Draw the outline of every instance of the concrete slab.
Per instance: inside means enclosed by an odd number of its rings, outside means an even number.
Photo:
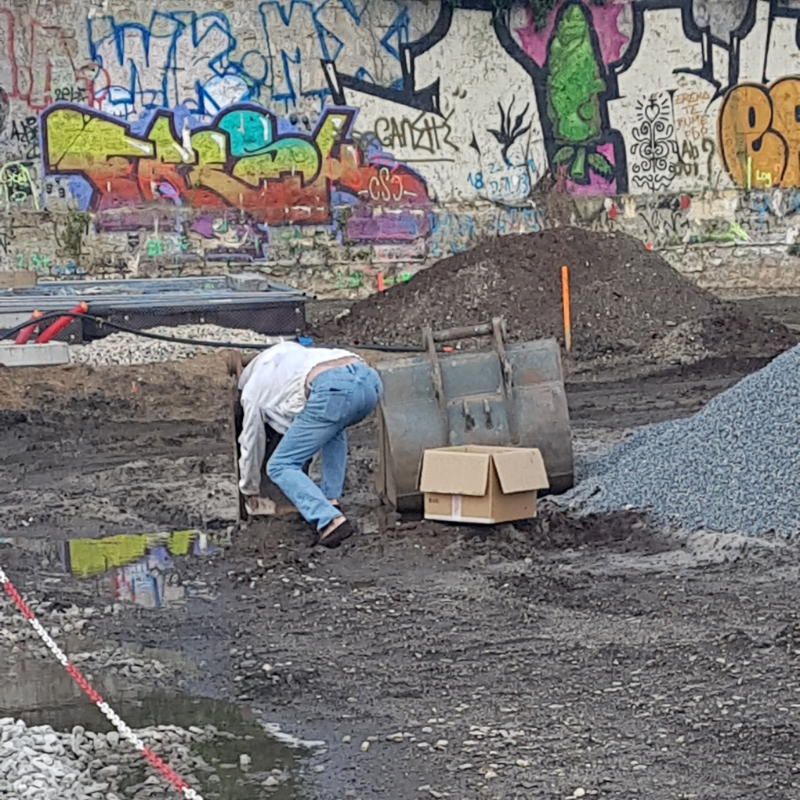
[[[10,271],[0,270],[0,289],[29,288],[37,285],[37,274],[33,271]]]
[[[8,343],[2,342],[0,346],[0,365],[8,367],[28,367],[41,366],[41,367],[62,365],[70,363],[70,357],[69,346],[63,342],[50,342],[43,344],[16,345],[12,342]]]

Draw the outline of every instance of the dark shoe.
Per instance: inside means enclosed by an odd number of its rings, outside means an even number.
[[[317,543],[318,544],[329,549],[334,549],[339,547],[345,540],[349,538],[355,533],[355,529],[350,522],[346,520],[329,534],[325,536],[320,536]]]

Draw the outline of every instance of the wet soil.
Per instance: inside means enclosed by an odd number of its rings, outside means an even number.
[[[48,548],[55,539],[200,528],[215,542],[212,550],[169,566],[183,595],[156,608],[124,602],[118,612],[91,618],[88,632],[98,640],[158,652],[172,649],[193,666],[147,677],[147,686],[237,702],[302,738],[325,741],[308,763],[308,780],[315,798],[566,798],[585,795],[624,798],[800,797],[797,769],[800,557],[786,542],[660,532],[634,514],[576,520],[545,505],[539,520],[487,530],[396,518],[381,511],[372,489],[376,452],[372,424],[353,431],[345,504],[361,522],[362,533],[336,552],[311,549],[305,525],[291,517],[237,527],[225,357],[221,353],[177,365],[5,372],[0,377],[0,526],[5,535],[48,544],[0,548],[2,563],[26,594],[99,607],[98,594],[113,603],[109,584],[60,572]],[[763,352],[680,365],[627,362],[575,366],[567,386],[577,445],[594,447],[639,424],[688,414],[770,357]]]

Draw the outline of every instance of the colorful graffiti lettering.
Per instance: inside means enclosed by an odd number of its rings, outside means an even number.
[[[429,233],[427,209],[431,203],[424,180],[410,168],[378,153],[362,154],[349,137],[356,112],[351,109],[326,109],[311,135],[292,132],[280,135],[276,117],[258,106],[242,105],[226,109],[211,124],[178,134],[172,112],[156,112],[144,134],[136,136],[127,123],[96,112],[68,105],[55,105],[42,114],[42,125],[45,167],[48,174],[81,176],[92,189],[86,206],[99,214],[98,225],[112,228],[127,224],[114,219],[114,211],[133,208],[162,207],[186,207],[214,214],[236,208],[257,223],[272,225],[333,223],[335,211],[349,208],[355,216],[373,221],[372,232],[380,238],[406,240],[423,237]],[[375,204],[393,213],[376,213]]]
[[[744,84],[737,86],[727,94],[719,111],[718,124],[719,149],[726,169],[737,186],[747,189],[800,188],[800,125],[796,112],[800,105],[800,78],[788,77],[777,81],[768,88],[757,84]]]

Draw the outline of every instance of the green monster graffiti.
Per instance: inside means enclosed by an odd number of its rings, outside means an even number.
[[[572,182],[588,185],[591,171],[610,181],[613,167],[608,159],[596,150],[598,144],[602,144],[601,109],[600,95],[607,89],[590,39],[590,24],[581,5],[576,3],[566,8],[560,18],[548,48],[547,112],[553,127],[555,146],[554,164],[559,168],[565,167]]]

